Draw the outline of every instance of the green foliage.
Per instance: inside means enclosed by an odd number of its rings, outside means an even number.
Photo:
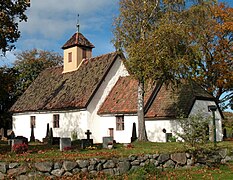
[[[178,121],[180,126],[182,130],[181,132],[176,132],[176,135],[182,139],[189,147],[194,149],[195,150],[201,148],[207,142],[209,137],[208,135],[209,131],[208,127],[209,127],[210,118],[203,117],[203,115],[199,113],[186,118],[180,118]]]
[[[57,53],[50,51],[41,50],[35,49],[31,49],[33,50],[27,50],[17,54],[16,56],[16,60],[14,64],[14,68],[19,72],[17,87],[17,93],[20,95],[27,89],[32,82],[36,79],[40,72],[47,68],[52,67],[59,65],[61,65],[63,61],[63,57]]]
[[[17,41],[20,36],[20,32],[18,28],[18,21],[27,21],[27,17],[25,13],[25,12],[28,6],[28,4],[26,0],[0,0],[0,50],[5,56],[6,51],[9,51],[16,46],[12,44]]]

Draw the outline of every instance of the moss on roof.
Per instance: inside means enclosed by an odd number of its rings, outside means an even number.
[[[51,68],[44,70],[17,101],[12,107],[10,111],[15,112],[35,111],[42,110],[76,109],[86,108],[92,97],[116,59],[118,55],[117,53],[111,53],[89,59],[86,63],[82,62],[82,63],[78,70],[71,72],[62,74],[63,67],[57,67]]]
[[[166,86],[165,84],[161,85],[151,84],[152,85],[147,84],[145,92],[145,109],[147,109],[147,112],[145,112],[145,117],[148,118],[175,118],[181,111],[184,115],[188,115],[194,103],[195,99],[203,99],[214,100],[214,97],[212,96],[194,82],[190,82],[188,83],[183,83],[176,87],[172,87],[172,85]],[[97,113],[101,115],[106,114],[137,114],[137,81],[129,77],[121,77],[118,81],[109,94],[105,101]],[[158,91],[155,89],[158,88]]]

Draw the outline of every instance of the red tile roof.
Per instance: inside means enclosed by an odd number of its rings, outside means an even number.
[[[96,47],[90,42],[89,41],[89,40],[84,37],[81,33],[76,33],[63,45],[62,49],[66,49],[74,46],[82,46],[92,48]]]
[[[103,104],[102,105],[98,112],[98,114],[136,114],[137,112],[137,90],[138,84],[136,80],[129,76],[127,77],[120,77]],[[152,92],[153,88],[154,87],[148,86],[146,86],[145,99],[145,105]]]
[[[81,64],[78,70],[71,72],[63,74],[63,67],[57,67],[44,70],[17,101],[12,107],[11,110],[13,112],[20,112],[31,111],[48,110],[75,109],[86,108],[88,104],[97,90],[100,85],[108,72],[119,55],[116,53],[111,53],[89,59],[87,62]]]
[[[145,92],[145,111],[146,109],[145,116],[147,118],[155,118],[159,119],[168,118],[174,118],[178,116],[181,111],[184,115],[188,115],[194,103],[195,99],[203,99],[214,100],[214,97],[212,96],[196,84],[193,82],[185,83],[176,88],[177,87],[166,86],[164,83],[162,86],[156,85],[158,86],[147,84]],[[121,77],[118,81],[102,105],[98,112],[98,114],[102,115],[107,114],[136,114],[137,110],[137,81],[129,77]],[[156,94],[156,89],[158,91]]]

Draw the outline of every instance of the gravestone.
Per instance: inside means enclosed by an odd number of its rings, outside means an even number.
[[[21,140],[23,144],[24,143],[28,145],[28,139],[26,137],[20,136],[18,136],[13,139],[16,139]]]
[[[136,140],[137,140],[136,127],[136,123],[135,122],[133,123],[132,132],[131,143],[135,141]]]
[[[108,144],[111,143],[113,143],[113,137],[103,137],[103,148],[108,148]]]
[[[71,139],[69,138],[60,138],[60,151],[68,150],[71,149]]]
[[[84,149],[87,147],[93,146],[93,139],[90,139],[90,135],[93,134],[89,131],[91,130],[87,130],[87,132],[85,134],[87,135],[87,139],[82,139],[81,142],[81,148]]]
[[[48,142],[51,146],[53,143],[53,130],[54,129],[50,128],[48,139]]]
[[[34,130],[34,126],[31,126],[31,131],[30,142],[35,142]]]
[[[50,135],[49,123],[47,123],[47,127],[46,134],[45,138],[41,139],[43,140],[43,143],[49,143],[49,133]]]

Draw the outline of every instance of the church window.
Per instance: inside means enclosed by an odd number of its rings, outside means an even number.
[[[72,62],[72,52],[69,52],[68,55],[68,62]]]
[[[31,128],[35,128],[36,126],[36,117],[34,116],[30,116],[30,126]]]
[[[116,130],[124,130],[124,116],[123,115],[121,116],[116,116]]]
[[[55,128],[59,128],[59,118],[60,120],[59,114],[54,114],[53,117],[53,127]]]

